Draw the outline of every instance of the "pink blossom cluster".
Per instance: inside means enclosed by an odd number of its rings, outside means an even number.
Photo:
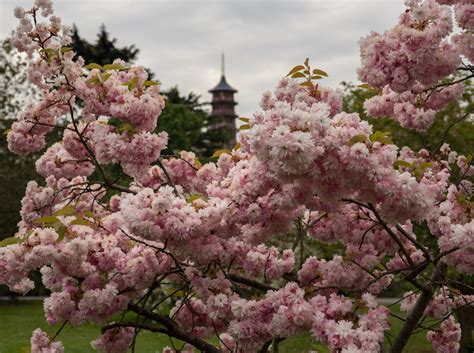
[[[178,351],[181,353],[194,353],[194,351],[193,346],[189,345],[190,344],[186,344]],[[169,347],[165,347],[162,351],[162,353],[176,353],[177,351]]]
[[[472,188],[472,183],[468,180],[463,180],[459,188],[454,185],[450,185],[447,191],[445,199],[440,202],[439,207],[435,209],[429,222],[430,229],[438,238],[438,243],[441,251],[449,252],[445,259],[446,262],[454,266],[460,271],[467,273],[471,273],[474,269],[474,257],[473,253],[474,245],[473,237],[474,231],[474,222],[469,213],[469,204],[463,203],[464,198],[469,196],[469,189]],[[464,165],[465,175],[474,174],[474,167]],[[458,160],[461,166],[465,157],[461,156]]]
[[[229,333],[235,338],[238,345],[245,351],[255,351],[265,342],[273,337],[283,337],[293,334],[311,326],[312,318],[312,312],[310,304],[304,298],[304,291],[298,287],[295,283],[289,283],[281,290],[274,292],[268,292],[263,300],[257,301],[253,300],[249,301],[242,299],[234,301],[231,305],[231,309],[235,319],[230,322]]]
[[[461,295],[455,290],[451,290],[446,287],[442,287],[436,295],[434,296],[425,310],[424,315],[441,320],[441,324],[437,330],[427,331],[427,338],[431,343],[436,352],[459,352],[459,341],[461,333],[460,325],[455,321],[453,313],[456,309],[466,306],[472,305],[474,297],[467,295]],[[403,300],[400,304],[401,309],[408,312],[412,310],[419,296],[410,291],[404,294]]]
[[[91,346],[96,350],[101,353],[126,353],[128,350],[128,348],[131,343],[134,336],[134,329],[129,327],[125,328],[116,328],[108,330],[97,339],[91,342]]]
[[[427,339],[432,343],[435,352],[440,353],[454,353],[459,352],[459,341],[461,337],[461,329],[459,324],[455,322],[453,316],[449,316],[441,325],[441,331],[429,331],[427,335]]]
[[[40,329],[36,329],[33,333],[31,340],[31,353],[64,353],[64,345],[60,342],[53,342],[49,336],[45,332]]]
[[[221,352],[256,352],[269,343],[307,331],[333,352],[379,352],[389,325],[387,307],[377,305],[375,297],[398,279],[434,266],[447,266],[467,274],[474,272],[474,226],[471,215],[472,178],[474,171],[471,161],[443,145],[437,155],[395,146],[383,132],[377,132],[357,115],[342,112],[342,92],[319,86],[308,87],[291,78],[281,79],[274,93],[264,93],[260,110],[249,119],[248,128],[240,132],[241,147],[222,152],[216,161],[202,165],[194,153],[184,151],[171,158],[162,157],[169,135],[152,133],[165,103],[156,82],[150,81],[144,68],[128,68],[120,59],[108,66],[88,65],[64,45],[69,41],[66,28],[53,16],[50,0],[36,0],[34,10],[14,10],[21,23],[15,35],[14,45],[31,56],[30,80],[45,91],[41,101],[22,110],[8,135],[9,149],[22,155],[45,148],[45,135],[57,126],[63,129],[62,141],[51,145],[35,163],[46,184],[29,182],[23,200],[19,230],[8,246],[0,247],[0,283],[23,294],[34,288],[28,273],[40,268],[43,283],[52,293],[43,303],[48,324],[68,323],[74,326],[91,322],[107,326],[118,312],[137,311],[135,303],[163,326],[158,330],[188,342],[183,351],[192,352],[195,344],[219,335]],[[397,26],[381,35],[374,33],[363,40],[361,78],[383,91],[365,103],[366,112],[373,117],[389,116],[405,127],[423,131],[431,125],[436,113],[463,93],[463,84],[431,87],[454,71],[464,51],[446,41],[452,29],[450,8],[434,0],[410,1]],[[427,334],[437,352],[457,351],[460,329],[449,314],[473,299],[433,281],[434,295],[421,313],[439,319],[447,317],[439,330]],[[91,346],[99,352],[126,352],[134,339],[133,322],[109,324]],[[63,352],[62,344],[53,341],[42,331],[35,331],[32,340],[33,352]],[[472,26],[472,5],[465,1],[455,1],[456,21],[467,33]],[[133,179],[127,186],[108,178],[106,165],[117,164]],[[415,230],[426,222],[437,243],[434,255]],[[401,305],[403,310],[411,311],[419,297],[408,292]],[[49,19],[50,24],[33,26],[29,18],[40,12]],[[77,97],[84,103],[80,115],[74,105]],[[455,184],[451,179],[458,170],[462,176]],[[331,246],[337,249],[328,256],[323,250]],[[162,305],[169,305],[166,317]]]
[[[12,44],[17,47],[20,51],[25,52],[31,57],[35,51],[41,48],[38,42],[32,40],[33,38],[47,42],[48,48],[58,48],[70,43],[69,30],[69,26],[62,26],[60,18],[53,16],[53,5],[51,0],[35,0],[34,6],[32,10],[26,10],[20,7],[16,7],[14,11],[15,18],[19,19],[20,23],[12,39]],[[35,13],[40,10],[42,16],[49,20],[49,23],[36,21],[29,17],[28,14]]]
[[[36,166],[38,173],[44,177],[53,176],[57,179],[64,178],[73,178],[79,176],[88,176],[92,174],[94,170],[94,165],[88,160],[78,160],[70,155],[61,143],[54,143],[36,162]]]
[[[462,4],[466,4],[470,2],[469,0],[436,0],[439,4],[450,5]]]
[[[384,339],[384,333],[389,327],[388,323],[389,311],[385,306],[377,306],[373,296],[366,294],[361,297],[368,309],[367,313],[359,316],[355,321],[350,316],[350,311],[348,303],[336,297],[331,297],[329,301],[325,297],[319,296],[314,297],[311,302],[312,306],[318,308],[317,316],[313,320],[312,330],[313,334],[323,342],[326,342],[333,351],[338,351],[351,353],[374,352],[379,352],[381,343]]]
[[[159,115],[164,107],[164,100],[160,93],[159,85],[146,86],[148,75],[144,68],[140,67],[135,67],[127,70],[120,71],[116,69],[106,70],[102,72],[98,69],[92,69],[87,76],[82,75],[75,80],[73,84],[76,90],[77,96],[84,101],[84,107],[83,114],[97,116],[110,116],[130,124],[140,131],[153,131],[156,127],[156,122]],[[115,60],[113,64],[125,68],[125,63],[120,60]]]
[[[362,65],[358,71],[359,77],[363,82],[368,82],[371,86],[381,88],[387,85],[394,91],[399,93],[411,90],[418,83],[425,85],[433,85],[446,76],[454,72],[460,61],[459,53],[455,47],[446,40],[453,28],[451,8],[439,4],[434,0],[411,0],[406,2],[408,10],[400,16],[398,25],[382,34],[374,32],[360,41],[361,61]]]
[[[455,18],[459,27],[462,29],[461,33],[453,34],[453,42],[457,47],[461,54],[465,56],[471,63],[474,62],[474,36],[473,32],[474,28],[474,4],[473,4],[467,0],[457,2],[454,7],[455,13]]]
[[[124,309],[129,302],[153,281],[157,272],[165,271],[171,266],[167,256],[156,252],[151,248],[138,244],[130,244],[124,236],[113,236],[107,232],[95,233],[91,227],[80,225],[71,225],[63,241],[52,228],[34,229],[25,242],[10,246],[8,253],[5,248],[0,248],[0,262],[3,266],[0,275],[0,280],[13,290],[25,293],[32,288],[33,283],[24,281],[30,271],[35,268],[41,268],[44,285],[52,291],[51,296],[45,300],[44,304],[47,321],[51,324],[68,320],[71,324],[76,325],[86,322],[105,322],[112,314]],[[105,227],[113,226],[114,220],[104,220]],[[120,293],[125,291],[127,295]]]
[[[364,103],[364,107],[366,112],[369,116],[377,118],[384,117],[389,117],[399,122],[402,127],[420,131],[424,131],[430,127],[434,121],[436,112],[442,110],[448,103],[457,99],[462,95],[464,88],[463,83],[459,83],[433,91],[424,91],[424,86],[419,86],[411,91],[407,91],[400,94],[390,89],[388,85],[384,87],[381,94],[368,99]]]
[[[166,148],[168,137],[166,132],[155,134],[148,132],[142,132],[135,134],[131,134],[127,132],[119,133],[115,127],[107,125],[107,119],[99,119],[90,130],[90,135],[89,139],[98,162],[104,164],[111,164],[120,163],[124,172],[129,175],[136,178],[140,178],[147,173],[150,165],[158,159],[162,150]]]
[[[305,262],[302,267],[298,272],[298,279],[301,285],[317,291],[325,291],[329,293],[333,292],[336,287],[353,290],[367,291],[371,293],[377,294],[390,285],[392,277],[388,275],[377,277],[379,271],[374,271],[373,275],[370,275],[360,267],[364,264],[357,266],[351,261],[346,261],[340,256],[335,256],[329,260],[320,260],[311,255]],[[374,261],[366,268],[373,268],[374,264],[379,262]],[[351,248],[349,246],[346,251],[350,257]],[[370,257],[370,254],[363,257]],[[376,260],[378,258],[372,254]]]
[[[275,94],[276,98],[280,96],[285,100],[277,100],[272,108],[255,114],[249,123],[251,128],[241,133],[241,141],[244,151],[250,154],[254,154],[267,165],[268,169],[283,181],[299,179],[307,189],[318,194],[325,202],[350,196],[352,190],[364,189],[364,193],[357,193],[357,197],[366,198],[362,201],[379,203],[381,212],[392,221],[394,215],[399,221],[422,216],[413,212],[427,211],[432,201],[430,197],[418,197],[425,193],[424,186],[419,184],[414,177],[407,173],[401,173],[394,169],[393,165],[397,157],[397,149],[395,145],[370,141],[369,136],[373,133],[372,128],[355,114],[340,113],[330,118],[326,104],[314,102],[306,89],[285,79],[280,82]],[[367,136],[366,141],[353,143],[350,141],[355,137]]]
[[[458,309],[464,306],[472,304],[473,299],[472,295],[460,295],[457,290],[452,290],[447,287],[441,287],[438,291],[432,298],[425,310],[424,315],[437,319],[442,319],[446,318],[452,314],[454,310]],[[410,291],[403,294],[403,299],[400,303],[400,309],[408,313],[412,310],[420,294],[416,294],[412,291]]]
[[[246,351],[254,351],[264,342],[274,337],[288,337],[309,328],[317,339],[329,345],[332,351],[357,349],[357,352],[378,352],[384,337],[383,333],[387,328],[388,309],[376,305],[370,294],[363,297],[369,301],[369,309],[367,313],[352,321],[347,320],[352,312],[353,303],[346,298],[334,295],[328,297],[317,295],[309,301],[304,299],[305,292],[294,283],[289,283],[282,289],[276,292],[268,292],[264,299],[257,301],[236,300],[230,306],[235,318],[230,324],[229,332],[235,341],[230,343]]]
[[[67,112],[67,107],[65,104],[65,98],[61,96],[61,93],[57,92],[55,93],[47,94],[39,104],[27,106],[25,110],[17,115],[17,121],[12,124],[11,130],[8,134],[7,138],[8,144],[8,148],[13,152],[20,155],[25,155],[39,150],[45,147],[46,144],[45,137],[48,132],[52,131],[58,118]],[[58,100],[57,104],[51,105],[50,100]]]
[[[25,195],[21,201],[22,205],[21,213],[22,219],[19,224],[20,232],[24,232],[31,228],[40,225],[34,221],[43,216],[47,216],[62,209],[71,202],[75,202],[75,208],[80,212],[91,210],[99,216],[103,215],[103,209],[99,208],[95,200],[99,199],[103,196],[105,191],[101,185],[89,183],[84,177],[77,177],[70,180],[65,178],[56,179],[54,176],[49,176],[45,179],[46,185],[40,187],[36,181],[30,181],[27,186]]]
[[[254,278],[260,278],[258,277],[266,278],[270,280],[280,278],[284,273],[289,273],[293,270],[295,263],[294,252],[290,249],[286,249],[284,250],[281,258],[278,258],[279,252],[276,247],[267,248],[265,245],[261,244],[254,249],[249,250],[243,262],[243,266],[244,272]]]
[[[167,142],[167,134],[154,135],[149,133],[156,128],[156,121],[164,106],[164,99],[159,93],[159,86],[156,82],[147,80],[149,74],[141,67],[127,69],[123,61],[117,60],[109,66],[100,69],[94,68],[84,73],[84,60],[80,58],[74,61],[74,52],[69,48],[62,50],[70,41],[65,27],[61,30],[60,21],[54,16],[50,18],[52,25],[48,27],[40,23],[33,28],[28,15],[35,15],[38,8],[43,9],[42,15],[49,18],[51,2],[37,0],[36,7],[29,11],[18,9],[14,12],[21,20],[23,25],[18,28],[12,42],[21,51],[26,51],[31,55],[39,49],[40,55],[32,59],[29,69],[30,80],[41,88],[49,90],[40,103],[21,112],[8,135],[9,149],[17,154],[27,154],[42,149],[45,145],[45,135],[53,129],[61,115],[73,112],[72,105],[76,97],[81,99],[84,106],[82,110],[84,121],[90,124],[84,132],[85,124],[76,121],[68,126],[64,135],[66,151],[61,147],[63,157],[56,159],[52,155],[59,153],[60,146],[54,146],[39,163],[38,170],[42,175],[52,175],[71,178],[80,175],[90,175],[93,171],[91,158],[96,158],[99,163],[120,163],[126,174],[139,178],[146,174],[149,165],[158,159],[161,150],[165,149]],[[111,118],[118,121],[113,125],[109,125]],[[77,149],[79,143],[89,145]],[[67,152],[75,157],[70,158]]]

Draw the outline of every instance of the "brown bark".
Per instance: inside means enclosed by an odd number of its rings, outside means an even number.
[[[438,282],[442,279],[445,266],[440,263],[434,270],[430,281],[421,293],[416,302],[415,305],[408,315],[404,325],[398,335],[391,349],[391,353],[402,353],[403,350],[413,332],[416,328],[420,319],[433,296],[437,287],[439,286]]]

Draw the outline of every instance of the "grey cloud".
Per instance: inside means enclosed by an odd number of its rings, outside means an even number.
[[[256,0],[252,1],[220,0],[55,0],[55,13],[62,18],[64,23],[76,23],[82,35],[90,40],[94,39],[100,24],[104,23],[120,45],[134,44],[141,50],[138,63],[152,69],[166,88],[177,84],[183,92],[192,91],[203,96],[203,100],[211,99],[207,91],[218,82],[220,74],[220,54],[223,49],[226,54],[226,75],[229,83],[239,90],[237,112],[247,116],[258,109],[258,102],[262,92],[272,89],[281,77],[293,66],[309,57],[312,63],[327,71],[331,76],[322,83],[335,87],[343,80],[357,81],[355,71],[359,64],[357,40],[372,30],[381,31],[392,26],[403,9],[403,0],[380,0],[286,1]],[[16,27],[16,21],[11,14],[16,5],[30,7],[33,0],[0,0],[0,36],[4,37]]]

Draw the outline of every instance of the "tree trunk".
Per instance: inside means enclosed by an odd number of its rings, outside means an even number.
[[[474,332],[474,306],[470,305],[467,305],[460,308],[456,311],[457,318],[461,326],[461,330],[460,353],[474,353],[474,338],[473,340]]]
[[[461,327],[460,353],[474,353],[474,303],[468,303],[468,304],[456,310],[456,317]],[[456,288],[464,295],[474,295],[473,283],[465,278],[461,278],[457,283],[453,285]]]

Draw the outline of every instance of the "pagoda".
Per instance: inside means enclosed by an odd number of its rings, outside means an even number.
[[[212,107],[211,116],[218,117],[220,122],[212,128],[224,128],[231,133],[231,138],[226,147],[232,148],[236,142],[236,121],[237,116],[235,112],[235,106],[237,103],[234,99],[234,94],[238,91],[228,84],[225,77],[224,54],[222,54],[221,71],[221,75],[220,82],[213,88],[209,91],[212,95],[212,99],[211,103]]]

